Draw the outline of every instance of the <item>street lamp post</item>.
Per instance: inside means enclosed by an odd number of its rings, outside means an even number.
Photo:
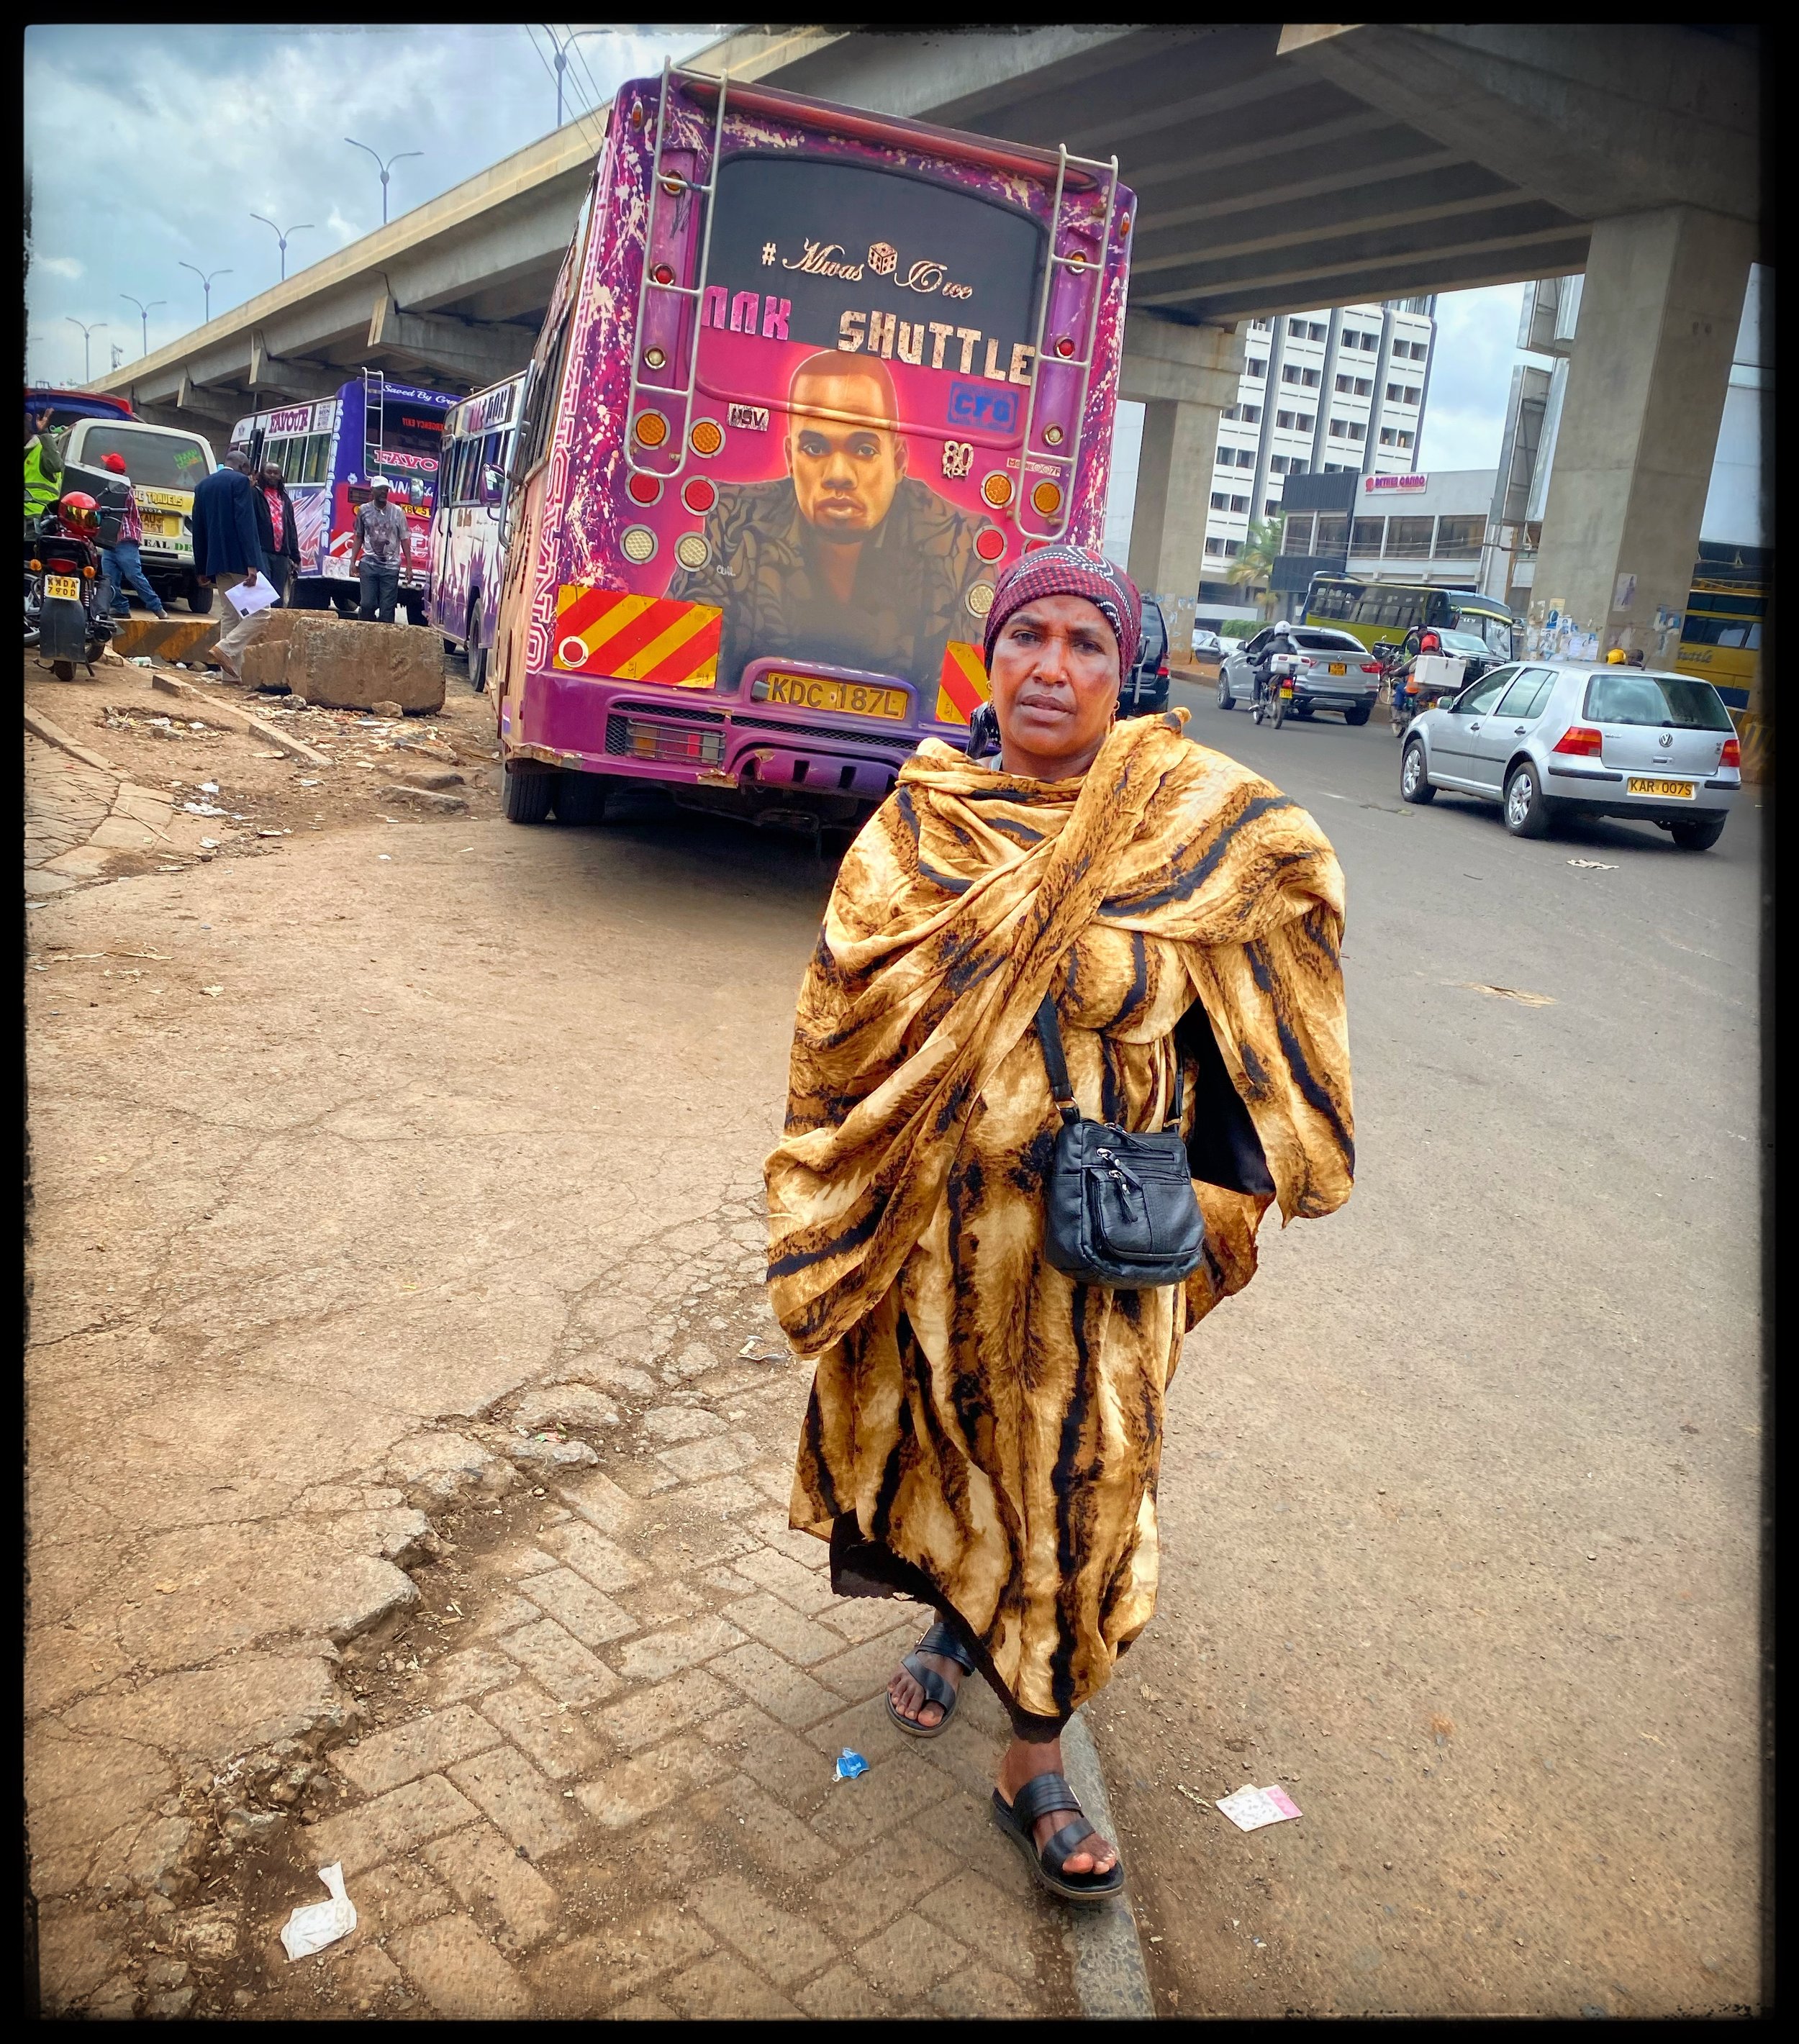
[[[217,276],[233,273],[229,267],[210,273],[203,273],[197,267],[182,259],[179,266],[186,267],[202,279],[205,299],[205,321],[210,322],[209,293],[211,282]]]
[[[270,226],[277,233],[280,252],[281,279],[285,282],[285,259],[289,236],[294,232],[312,229],[313,223],[300,223],[289,228],[284,233],[274,221],[263,216],[252,213],[252,218]]]
[[[610,32],[599,29],[585,29],[575,30],[563,40],[559,42],[554,29],[549,25],[543,25],[555,48],[555,73],[557,95],[556,126],[559,129],[563,124],[564,78],[567,61],[567,52],[581,36],[591,34],[605,34]]]
[[[423,152],[416,151],[402,152],[383,162],[379,154],[371,147],[346,136],[346,142],[370,155],[375,162],[379,171],[382,189],[383,225],[388,224],[388,194],[390,169],[394,163],[406,158],[421,156]]]
[[[166,301],[152,301],[147,305],[131,294],[121,293],[121,298],[137,306],[140,309],[142,332],[141,355],[148,355],[148,315],[149,310],[166,304]]]
[[[90,325],[83,322],[71,316],[65,316],[69,323],[75,324],[82,329],[84,337],[84,384],[91,379],[90,345],[92,332],[103,329],[109,323],[102,321]]]

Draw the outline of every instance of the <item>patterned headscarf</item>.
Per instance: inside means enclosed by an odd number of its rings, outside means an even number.
[[[1026,603],[1051,595],[1073,595],[1092,601],[1110,622],[1119,644],[1121,680],[1135,664],[1140,640],[1142,608],[1140,595],[1131,577],[1101,552],[1067,543],[1056,543],[1027,553],[997,582],[984,635],[983,658],[990,671],[994,647],[1007,620]]]

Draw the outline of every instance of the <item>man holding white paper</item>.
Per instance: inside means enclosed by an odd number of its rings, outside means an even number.
[[[261,628],[260,617],[275,595],[263,571],[263,555],[248,457],[238,448],[227,451],[221,467],[201,482],[195,491],[192,520],[195,574],[202,585],[221,589],[237,620],[222,631],[213,651],[213,662],[234,680],[242,681],[241,655]]]

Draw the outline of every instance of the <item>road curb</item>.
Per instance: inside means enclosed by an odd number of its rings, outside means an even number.
[[[1128,1892],[1104,1909],[1068,1908],[1063,1938],[1073,1963],[1075,1987],[1083,2017],[1088,2019],[1144,2019],[1155,2017],[1153,1996]],[[1117,1838],[1098,1754],[1084,1718],[1077,1713],[1064,1728],[1061,1740],[1065,1774],[1089,1820],[1105,1837]]]

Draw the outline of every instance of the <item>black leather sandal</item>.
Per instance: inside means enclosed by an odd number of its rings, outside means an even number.
[[[1086,1819],[1068,1782],[1060,1773],[1051,1773],[1032,1777],[1008,1805],[996,1787],[991,1800],[996,1821],[1025,1854],[1036,1879],[1047,1891],[1069,1902],[1091,1905],[1101,1903],[1123,1891],[1125,1875],[1120,1859],[1105,1873],[1065,1873],[1066,1862],[1097,1833]],[[1074,1820],[1055,1831],[1039,1850],[1032,1835],[1033,1825],[1044,1815],[1064,1810],[1074,1812]]]
[[[924,1690],[925,1701],[936,1704],[942,1713],[937,1723],[927,1727],[905,1716],[895,1708],[890,1694],[886,1698],[888,1714],[896,1726],[909,1736],[924,1739],[936,1738],[948,1728],[959,1697],[959,1685],[953,1685],[936,1670],[925,1666],[920,1657],[927,1653],[953,1661],[967,1674],[974,1671],[974,1662],[950,1627],[941,1621],[931,1627],[910,1655],[903,1658],[901,1666]]]

